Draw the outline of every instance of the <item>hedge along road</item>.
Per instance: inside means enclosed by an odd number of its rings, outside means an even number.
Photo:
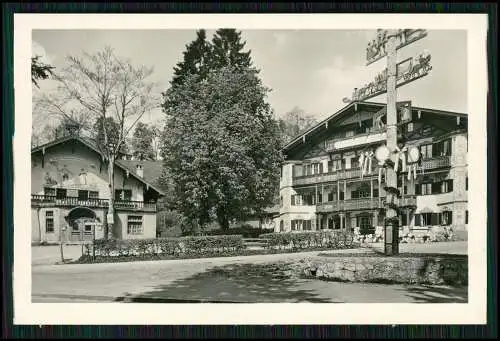
[[[355,283],[337,283],[298,279],[270,279],[260,272],[260,266],[253,266],[248,277],[245,276],[246,270],[227,270],[229,274],[236,271],[241,278],[223,278],[217,282],[218,274],[213,275],[213,267],[220,267],[271,263],[279,261],[292,261],[316,255],[317,251],[300,253],[193,259],[154,261],[141,261],[126,263],[78,264],[64,265],[41,265],[32,267],[32,296],[34,302],[81,302],[114,301],[133,296],[149,297],[149,301],[166,302],[172,299],[185,300],[200,299],[216,301],[243,302],[361,302],[403,302],[430,301],[440,297],[441,301],[463,302],[467,296],[466,289],[440,288],[419,288],[400,285],[386,285]],[[366,249],[328,251],[335,253],[372,252]],[[199,291],[206,291],[202,296]],[[239,283],[229,284],[235,280]],[[208,277],[203,275],[211,273]]]

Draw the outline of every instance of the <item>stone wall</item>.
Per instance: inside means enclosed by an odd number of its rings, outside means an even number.
[[[320,256],[310,259],[300,261],[294,264],[295,270],[306,276],[325,280],[353,282],[391,283],[414,284],[433,284],[466,285],[468,281],[468,256],[454,255],[443,255],[433,256],[429,255],[419,256],[401,256],[389,257],[376,255],[366,256]]]

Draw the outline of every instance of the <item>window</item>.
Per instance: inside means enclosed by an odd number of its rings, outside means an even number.
[[[53,233],[54,231],[54,218],[53,211],[46,211],[45,221],[46,231],[48,233]]]
[[[404,226],[408,226],[408,221],[407,217],[408,218],[406,214],[402,213],[400,217],[401,217],[401,225]]]
[[[411,122],[407,124],[407,132],[413,132],[414,130],[414,124]]]
[[[78,190],[78,200],[82,200],[83,201],[88,200],[88,191],[84,190]]]
[[[56,199],[65,199],[67,196],[67,190],[65,189],[57,188],[56,191]]]
[[[345,136],[346,137],[350,137],[354,136],[355,132],[356,131],[350,130],[352,131],[346,131]]]
[[[303,201],[303,205],[309,205],[309,206],[317,204],[315,202],[315,195],[311,194],[307,194],[302,196]]]
[[[304,220],[301,219],[297,220],[292,220],[291,223],[291,230],[293,231],[308,230],[312,230],[312,224],[311,220]]]
[[[441,225],[451,225],[452,223],[452,211],[446,211],[441,213]]]
[[[432,144],[426,144],[428,145],[423,145],[420,147],[420,151],[423,159],[433,158],[432,149]]]
[[[115,200],[128,201],[130,201],[132,196],[132,191],[128,189],[118,189],[120,190],[115,190]]]
[[[312,221],[310,220],[304,220],[303,223],[303,230],[312,230]]]
[[[85,224],[84,227],[84,233],[87,235],[92,234],[92,225],[90,224]]]
[[[323,194],[319,193],[317,194],[317,198],[316,202],[318,203],[322,203],[322,198],[323,200],[322,195]]]
[[[465,213],[465,224],[468,224],[469,217],[468,210],[466,210]]]
[[[44,195],[47,196],[55,196],[56,194],[56,189],[54,188],[45,187],[44,190]]]
[[[339,199],[337,200],[344,200],[344,193],[345,192],[341,191],[339,193]]]
[[[374,227],[372,224],[372,220],[370,215],[360,215],[362,216],[357,216],[357,225],[360,229],[360,233],[364,235],[367,234],[373,234],[374,232]]]
[[[89,191],[89,198],[96,199],[100,198],[99,197],[99,192],[97,191]]]
[[[448,193],[453,191],[453,180],[451,179],[447,180],[446,180],[441,183],[441,193]]]
[[[335,196],[334,192],[329,192],[328,195],[328,201],[330,202],[335,200]]]
[[[334,172],[342,169],[342,160],[340,159],[336,159],[338,160],[333,160],[328,162],[328,172]]]
[[[303,175],[305,176],[312,175],[312,164],[307,164],[302,167],[304,168]]]
[[[447,156],[451,155],[451,141],[452,140],[448,139],[436,143],[435,146],[435,151],[434,149],[435,156]]]
[[[282,219],[280,222],[280,232],[283,232],[284,230],[284,222]]]
[[[420,184],[420,194],[423,195],[428,195],[432,194],[432,183],[426,183],[424,184]]]
[[[431,225],[432,215],[432,213],[423,213],[422,215],[421,213],[422,221],[422,225],[420,226],[427,226]]]
[[[323,173],[323,164],[321,163],[315,163],[311,165],[312,167],[312,174],[319,174]]]
[[[415,214],[415,226],[421,226],[425,227],[426,226],[439,225],[439,214],[437,213],[423,213],[419,214]]]
[[[129,215],[128,218],[127,233],[129,234],[138,235],[143,234],[143,227],[142,216],[133,216]]]

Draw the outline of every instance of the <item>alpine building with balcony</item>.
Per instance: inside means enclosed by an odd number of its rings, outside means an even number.
[[[122,154],[114,163],[114,193],[109,192],[107,162],[97,146],[90,140],[73,134],[31,149],[31,203],[32,243],[79,242],[102,238],[104,234],[103,224],[107,222],[110,195],[114,195],[114,207],[113,228],[109,233],[109,238],[122,239],[156,238],[156,229],[157,200],[165,194],[157,182],[162,170],[162,163],[157,161],[135,161]]]
[[[329,229],[346,229],[364,234],[371,234],[383,228],[385,192],[384,187],[384,170],[380,168],[374,156],[377,147],[385,144],[385,104],[369,102],[353,102],[291,141],[284,148],[285,162],[282,167],[280,186],[280,221],[275,232]],[[399,216],[401,229],[412,232],[425,231],[437,226],[445,226],[457,231],[466,231],[469,217],[467,205],[468,178],[467,167],[467,114],[430,109],[413,107],[403,124],[398,125],[398,144],[402,150],[398,173],[398,188],[401,194],[398,204]],[[404,151],[416,146],[421,153],[418,162],[412,164]]]

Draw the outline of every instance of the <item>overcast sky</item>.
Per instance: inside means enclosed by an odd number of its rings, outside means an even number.
[[[261,71],[260,75],[265,85],[273,89],[268,99],[277,115],[281,116],[296,105],[321,120],[345,106],[341,99],[351,95],[353,89],[373,80],[374,75],[385,68],[385,59],[365,67],[365,52],[367,43],[374,35],[376,31],[360,30],[244,30],[241,35],[246,42],[246,49],[250,49],[254,63]],[[47,62],[57,67],[62,67],[66,56],[101,50],[106,45],[112,46],[120,56],[129,58],[137,65],[153,66],[155,71],[151,79],[161,83],[166,90],[176,63],[181,60],[185,45],[195,38],[195,30],[33,30],[33,54],[43,55]],[[411,100],[415,106],[467,113],[466,47],[466,31],[454,30],[429,31],[427,37],[398,51],[398,60],[414,56],[426,49],[432,56],[431,64],[433,68],[429,75],[398,89],[398,100]],[[151,117],[146,117],[145,121],[155,121],[161,118],[161,112],[154,112]],[[386,102],[385,94],[370,100],[377,102]],[[207,36],[211,39],[214,30],[207,30]]]

